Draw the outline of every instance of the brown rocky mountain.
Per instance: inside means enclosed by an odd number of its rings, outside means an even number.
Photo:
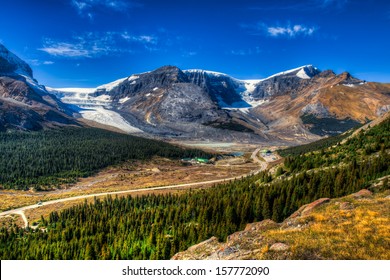
[[[69,109],[68,105],[64,104],[53,95],[47,92],[45,88],[37,83],[33,76],[31,68],[23,61],[0,44],[0,131],[5,131],[9,129],[30,130],[39,130],[46,127],[54,127],[66,125],[78,124],[72,116],[73,112]]]
[[[173,138],[187,140],[234,141],[247,142],[272,142],[276,144],[307,142],[328,135],[340,133],[358,124],[372,120],[390,110],[390,84],[368,83],[355,78],[347,73],[337,75],[331,71],[321,71],[309,65],[276,74],[261,80],[239,80],[222,73],[200,70],[181,70],[174,66],[165,66],[150,72],[134,75],[94,89],[52,89],[48,91],[35,80],[29,65],[0,45],[0,130],[14,129],[37,130],[48,127],[78,124],[72,116],[82,116],[88,120],[100,122],[104,125],[111,125],[130,133],[143,133],[164,138]],[[63,103],[72,103],[71,107]]]
[[[359,123],[364,123],[369,120],[373,120],[390,109],[390,84],[369,83],[353,78],[348,73],[344,73],[337,75],[330,71],[324,71],[310,79],[301,81],[298,85],[299,91],[288,90],[286,91],[279,91],[265,102],[252,110],[252,114],[256,116],[264,122],[269,128],[268,133],[278,135],[286,139],[289,137],[306,137],[308,132],[322,136],[332,134],[343,132]]]
[[[128,123],[149,134],[173,138],[233,141],[237,140],[254,142],[263,141],[279,143],[298,142],[307,142],[323,136],[337,134],[357,125],[374,119],[390,109],[390,84],[370,83],[357,79],[346,73],[338,75],[329,70],[322,72],[313,66],[309,65],[279,73],[262,80],[239,80],[222,73],[200,70],[182,70],[173,66],[165,66],[150,72],[135,74],[107,85],[101,86],[92,91],[87,98],[90,102],[104,98],[106,103],[105,107],[119,113]],[[71,98],[60,90],[55,91],[58,97],[65,96],[76,105],[84,104],[86,96],[77,101],[74,97],[82,95],[75,89]]]

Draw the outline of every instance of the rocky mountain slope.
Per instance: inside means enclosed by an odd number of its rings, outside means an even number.
[[[337,75],[331,71],[322,71],[310,65],[279,73],[262,80],[239,80],[222,73],[200,70],[182,70],[173,66],[165,66],[150,72],[134,75],[94,89],[88,89],[89,93],[78,99],[86,89],[72,89],[72,93],[67,89],[50,90],[65,102],[81,105],[87,100],[91,103],[96,103],[119,114],[128,124],[150,134],[186,139],[220,140],[229,141],[241,139],[243,141],[306,142],[327,135],[340,133],[356,125],[376,118],[390,109],[390,84],[370,83],[357,79],[346,73]]]
[[[390,259],[389,249],[390,213],[390,198],[389,191],[375,194],[368,190],[362,190],[349,196],[337,199],[322,198],[303,206],[291,216],[281,223],[277,223],[271,220],[265,220],[247,225],[243,231],[237,232],[229,236],[226,241],[221,244],[215,236],[172,257],[176,260],[198,260],[202,259],[215,260],[280,259]]]
[[[174,66],[165,66],[150,72],[133,75],[96,88],[86,89],[73,88],[61,89],[45,88],[36,81],[29,65],[0,45],[0,131],[10,129],[37,130],[48,127],[77,124],[74,116],[90,120],[92,125],[96,123],[112,126],[128,133],[142,133],[167,139],[213,141],[266,142],[276,144],[308,142],[324,136],[340,133],[358,124],[372,120],[390,110],[390,84],[368,83],[355,78],[347,73],[337,75],[331,71],[322,71],[310,65],[304,66],[276,74],[262,80],[239,80],[223,73],[201,70],[182,70]]]
[[[46,91],[45,87],[40,85],[33,77],[32,70],[28,64],[23,61],[0,44],[0,131],[5,131],[9,129],[32,130],[38,130],[47,127],[53,127],[67,125],[78,124],[72,116],[74,112],[65,104],[64,104],[53,95]]]

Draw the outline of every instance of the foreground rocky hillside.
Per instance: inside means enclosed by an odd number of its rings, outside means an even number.
[[[28,64],[23,61],[0,44],[0,131],[5,131],[10,129],[27,130],[39,130],[48,127],[55,127],[67,125],[77,124],[72,115],[74,113],[67,105],[63,103],[53,95],[46,91],[45,87],[38,84],[38,82],[34,79],[32,70]]]
[[[275,259],[390,259],[390,191],[374,194],[368,190],[364,189],[351,195],[337,199],[322,198],[303,206],[291,216],[281,223],[277,223],[271,220],[267,220],[247,225],[244,230],[230,235],[225,242],[219,242],[217,238],[213,237],[207,240],[173,256],[173,260],[198,260],[202,259],[217,260]],[[379,185],[383,187],[383,180]]]

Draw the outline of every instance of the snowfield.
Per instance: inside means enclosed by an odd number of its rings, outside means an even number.
[[[133,126],[124,119],[119,113],[106,109],[102,106],[96,106],[89,108],[82,108],[79,112],[83,118],[97,122],[103,124],[112,126],[120,129],[125,132],[132,133],[139,133],[143,131]]]
[[[112,100],[110,96],[106,94],[95,96],[97,93],[97,89],[111,89],[120,84],[120,81],[125,79],[121,79],[114,82],[95,88],[62,88],[56,89],[52,88],[48,88],[48,90],[59,98],[65,103],[77,106],[79,112],[83,118],[97,122],[106,125],[112,126],[118,128],[127,133],[139,133],[143,131],[133,126],[128,122],[118,113],[110,109],[112,104]],[[121,103],[125,102],[130,98],[126,97],[118,101]]]

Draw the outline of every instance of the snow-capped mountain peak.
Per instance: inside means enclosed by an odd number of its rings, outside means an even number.
[[[131,75],[130,77],[122,78],[112,82],[99,86],[95,89],[98,91],[102,90],[109,91],[110,91],[121,84],[123,82],[128,79],[132,77]]]
[[[302,79],[309,79],[313,77],[316,74],[320,72],[317,68],[312,65],[305,65],[300,67],[288,70],[274,74],[266,78],[261,80],[262,81],[266,80],[280,76],[291,74],[295,73],[296,71],[296,76]]]

